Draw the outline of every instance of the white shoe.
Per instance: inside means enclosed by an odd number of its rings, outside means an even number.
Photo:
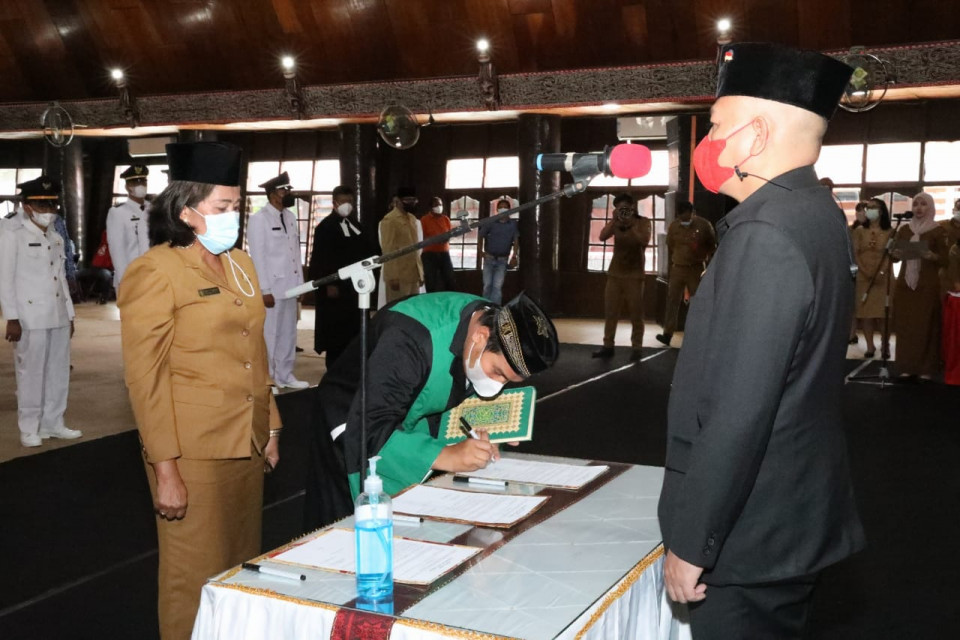
[[[305,389],[310,387],[310,383],[305,381],[298,380],[298,379],[293,378],[283,382],[278,383],[278,386],[282,388],[299,389]]]
[[[24,447],[38,447],[42,445],[42,440],[40,436],[36,434],[23,434],[21,433],[20,437],[21,445]]]
[[[75,439],[79,438],[84,434],[79,430],[70,429],[64,426],[61,426],[51,430],[45,430],[41,428],[39,432],[39,437],[43,439],[53,438],[66,439]]]

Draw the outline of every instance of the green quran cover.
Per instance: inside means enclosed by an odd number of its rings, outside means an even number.
[[[466,438],[460,426],[460,418],[464,417],[474,430],[485,429],[489,434],[491,442],[532,441],[533,433],[534,410],[536,399],[536,389],[530,386],[504,390],[494,399],[486,400],[474,395],[441,416],[440,437],[449,444]]]

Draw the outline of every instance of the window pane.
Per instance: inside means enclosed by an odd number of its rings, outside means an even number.
[[[606,226],[607,222],[603,220],[591,220],[590,225],[590,231],[588,239],[588,242],[592,244],[602,244],[599,236],[602,229]]]
[[[652,220],[654,216],[654,200],[653,196],[649,196],[638,201],[636,204],[637,213],[641,216]]]
[[[255,195],[246,197],[244,220],[244,230],[248,229],[248,223],[250,216],[254,214],[267,204],[268,201],[266,195]],[[243,242],[243,250],[248,252],[248,236],[245,231]]]
[[[246,188],[247,193],[264,192],[258,185],[263,183],[272,178],[276,177],[280,172],[280,165],[279,161],[264,161],[262,162],[250,162],[248,165],[248,172]]]
[[[936,214],[936,220],[947,220],[952,217],[954,204],[960,199],[960,185],[954,185],[950,186],[927,186],[923,190],[933,196],[935,202]]]
[[[484,181],[484,187],[488,188],[515,187],[519,186],[519,157],[493,157],[486,160],[486,167]]]
[[[861,198],[859,188],[835,188],[833,191],[834,197],[838,200],[846,218],[848,224],[852,224],[855,218],[855,209]]]
[[[282,163],[280,169],[280,173],[287,172],[289,177],[290,183],[293,191],[310,191],[313,180],[313,169],[314,161],[287,161]]]
[[[169,176],[166,172],[168,169],[168,165],[165,164],[161,165],[149,165],[150,172],[147,179],[147,189],[149,194],[158,194],[164,190],[169,184]]]
[[[475,229],[462,236],[451,238],[450,243],[451,260],[455,269],[476,269],[478,265],[478,233]],[[479,218],[480,206],[479,200],[466,196],[462,196],[451,201],[450,208],[452,222],[456,224],[458,219],[466,219],[471,222]]]
[[[601,271],[605,270],[604,251],[604,247],[601,245],[591,245],[588,247],[587,266],[588,271]]]
[[[892,193],[888,192],[875,196],[886,203],[891,214],[900,214],[911,210],[912,206],[912,197],[899,193]]]
[[[647,175],[640,178],[631,180],[630,184],[634,186],[665,186],[669,184],[669,162],[668,151],[664,150],[656,150],[652,152],[652,166],[650,171]]]
[[[927,142],[925,146],[924,161],[924,181],[943,181],[960,179],[960,141],[952,142]]]
[[[601,174],[597,176],[590,182],[590,186],[595,187],[626,187],[629,185],[629,181],[625,179],[613,177],[609,177]]]
[[[447,164],[446,179],[446,189],[460,189],[479,188],[483,185],[484,160],[481,158],[473,158],[469,159],[462,159],[448,160]]]
[[[605,220],[609,220],[610,205],[610,198],[606,195],[594,199],[591,214],[591,218]]]
[[[917,142],[903,143],[877,144],[868,145],[866,182],[914,182],[918,180],[919,174],[921,144]]]
[[[14,168],[5,168],[0,170],[0,194],[5,195],[15,195],[17,190],[16,188],[17,182],[17,170]]]
[[[19,168],[17,174],[17,182],[18,184],[38,178],[42,175],[42,168]]]
[[[829,178],[836,184],[860,184],[862,179],[863,151],[863,145],[830,145],[822,147],[818,161],[815,165],[815,171],[820,178]]]
[[[340,184],[340,164],[339,160],[320,160],[315,163],[313,191],[321,191],[332,192],[334,188]]]

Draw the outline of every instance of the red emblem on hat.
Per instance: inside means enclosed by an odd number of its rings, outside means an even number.
[[[733,51],[734,50],[727,50],[724,54],[724,62],[728,62],[732,61],[734,56]]]

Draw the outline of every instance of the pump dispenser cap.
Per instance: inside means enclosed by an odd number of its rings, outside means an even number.
[[[376,473],[376,468],[377,462],[382,458],[379,456],[374,456],[369,459],[369,466],[370,468],[368,477],[364,481],[364,492],[370,495],[382,493],[383,489],[383,483],[381,478]]]

